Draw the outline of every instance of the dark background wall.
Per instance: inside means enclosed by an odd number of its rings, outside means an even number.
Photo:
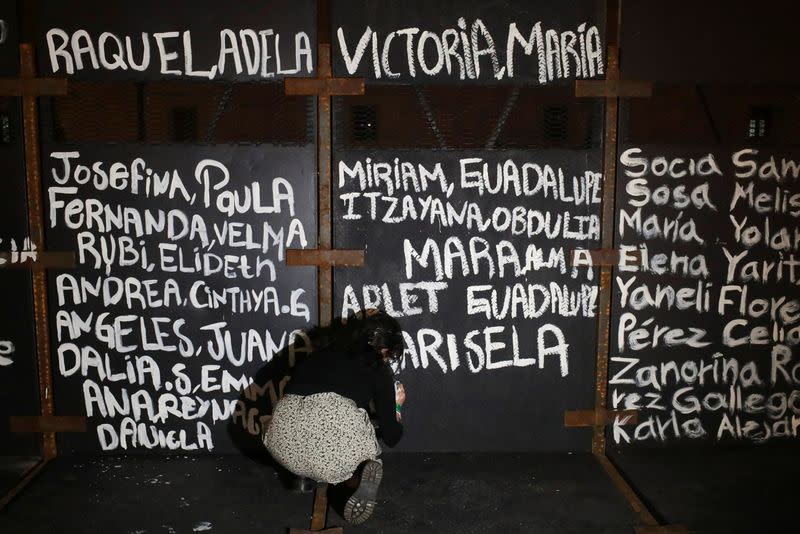
[[[621,42],[622,78],[655,81],[653,98],[621,100],[619,151],[636,146],[651,156],[696,157],[713,152],[723,161],[745,145],[791,158],[796,142],[798,104],[786,22],[793,8],[784,2],[767,2],[757,8],[742,2],[667,5],[661,2],[623,2]],[[316,202],[313,177],[316,100],[309,97],[286,97],[279,76],[236,75],[229,74],[213,80],[163,75],[155,63],[148,72],[85,70],[71,77],[68,96],[41,98],[43,159],[53,150],[79,150],[86,162],[128,162],[142,153],[192,183],[194,163],[221,153],[236,171],[235,188],[259,180],[266,185],[275,172],[302,177],[302,207],[297,207],[312,248],[315,242]],[[367,89],[365,96],[333,98],[334,184],[339,163],[402,159],[416,165],[442,163],[449,180],[458,184],[460,158],[481,157],[492,164],[509,159],[563,168],[566,177],[601,171],[603,100],[574,98],[573,77],[542,85],[534,68],[517,79],[465,81],[445,77],[407,78],[388,84],[366,67]],[[481,275],[450,281],[437,313],[427,308],[420,316],[400,317],[417,346],[422,328],[452,335],[459,346],[468,332],[495,324],[524,333],[519,339],[522,352],[536,350],[535,330],[545,322],[561,321],[570,349],[570,375],[562,377],[552,369],[508,367],[472,375],[467,368],[467,350],[459,350],[460,368],[443,371],[429,353],[427,368],[408,354],[400,376],[410,388],[407,448],[415,450],[492,449],[588,449],[588,431],[562,428],[563,410],[591,408],[593,391],[595,320],[593,312],[566,321],[552,313],[535,319],[485,319],[466,312],[466,287],[479,284],[577,283],[568,266],[564,272],[542,270],[499,281]],[[192,5],[191,16],[183,16],[180,5],[169,10],[149,3],[133,11],[49,8],[46,2],[26,4],[25,24],[37,47],[41,75],[51,74],[44,35],[53,26],[72,32],[84,27],[96,38],[103,30],[138,36],[142,32],[191,30],[198,37],[195,64],[199,68],[215,63],[220,28],[272,29],[286,37],[302,30],[311,38],[314,62],[307,76],[316,72],[315,16],[313,6],[272,2],[208,16],[213,7]],[[467,241],[475,231],[421,223],[369,224],[344,219],[345,201],[337,196],[357,191],[348,183],[334,191],[336,247],[366,248],[366,268],[335,271],[336,313],[344,309],[345,287],[363,298],[364,286],[427,281],[404,276],[403,239],[413,239],[418,248],[429,236],[441,245],[449,235]],[[528,2],[506,2],[491,11],[478,4],[417,3],[404,10],[384,10],[376,27],[381,33],[412,26],[438,31],[481,16],[503,50],[508,23],[518,21],[522,29],[538,21],[561,32],[585,20],[598,26],[605,46],[603,2],[582,2],[571,8],[549,3],[534,11]],[[707,256],[712,268],[707,278],[712,302],[723,282],[719,245],[732,237],[729,215],[731,168],[728,163],[710,185],[710,197],[717,209],[685,210],[708,239],[703,244],[681,245],[619,233],[617,243]],[[475,195],[456,185],[453,201],[472,200],[484,211],[517,205],[544,213],[597,214],[598,205],[563,208],[551,198]],[[339,26],[346,28],[349,44],[356,42],[369,22],[363,9],[351,14],[354,2],[333,2],[333,39]],[[86,408],[82,379],[58,376],[57,412],[72,416]],[[719,330],[732,318],[706,311],[691,319],[713,331],[716,344],[679,358],[708,358],[721,351]],[[157,209],[180,208],[180,203],[159,199],[119,198],[81,187],[77,197]],[[597,239],[572,240],[539,236],[515,244],[570,249],[597,247]],[[610,406],[620,408],[635,395],[654,393],[648,385],[610,384]],[[92,417],[89,435],[60,437],[64,450],[79,452],[99,450]],[[61,248],[75,247],[75,236],[59,221],[47,237]],[[680,346],[644,352],[636,370],[673,356]],[[617,209],[630,209],[629,178],[619,167]],[[288,277],[278,286],[308,288],[306,302],[315,302],[311,270],[299,281]],[[193,387],[201,381],[204,367],[218,362],[188,359]],[[640,272],[640,278],[650,284],[689,284],[685,277],[667,279]],[[21,199],[2,213],[19,226],[25,218]],[[795,298],[795,287],[769,284],[761,292]],[[756,353],[767,359],[769,346],[725,354],[746,361]],[[612,340],[617,333],[623,309],[616,284]],[[15,290],[23,287],[30,275],[4,271]],[[744,392],[768,395],[784,390],[765,383]],[[670,187],[699,185],[703,181],[686,178],[666,180]],[[155,358],[168,375],[176,362],[170,354]],[[718,443],[710,434],[703,440],[670,439],[667,444]],[[280,48],[285,57],[293,57],[294,40],[282,37]],[[653,310],[659,321],[675,318],[675,310]],[[678,216],[678,211],[658,208],[643,215]],[[346,73],[334,45],[334,66],[339,76]],[[82,267],[81,276],[104,276],[103,270]],[[666,411],[644,407],[642,421]],[[116,267],[123,276],[143,276],[134,269]],[[30,319],[23,319],[14,332],[30,331]],[[509,360],[509,339],[496,360]],[[12,128],[17,103],[7,99]],[[496,433],[475,421],[490,421],[500,429]],[[505,237],[500,231],[489,238],[493,247]],[[316,321],[312,318],[290,326],[303,329]],[[202,320],[232,320],[222,312]],[[257,225],[263,220],[250,212],[246,221]],[[622,360],[613,360],[611,374],[619,373]],[[21,146],[15,147],[20,156],[7,164],[21,166]],[[642,445],[663,443],[649,438],[633,442]],[[254,364],[245,370],[254,379],[259,367]],[[17,186],[18,197],[24,185],[21,167]],[[220,443],[231,444],[219,426]],[[167,314],[174,319],[182,315],[179,307]],[[99,303],[83,311],[104,312]],[[371,49],[366,47],[365,66],[371,62]],[[257,424],[247,429],[251,437],[258,434]],[[719,412],[700,417],[714,421]],[[764,215],[747,212],[751,221]],[[180,39],[172,40],[180,55]],[[412,203],[426,196],[414,193]],[[13,312],[8,324],[21,317]]]
[[[2,297],[0,308],[0,342],[13,342],[14,352],[3,356],[12,362],[0,366],[0,386],[6,399],[0,410],[0,454],[20,456],[39,455],[41,438],[35,434],[13,434],[9,432],[8,417],[16,415],[35,415],[39,413],[39,396],[33,326],[31,280],[30,271],[24,269],[0,268],[0,293]],[[15,241],[18,249],[22,249],[24,240],[28,235],[24,156],[20,98],[2,97],[0,101],[0,173],[3,177],[0,184],[0,251],[11,251],[11,240]],[[19,76],[19,28],[13,3],[6,3],[0,9],[0,16],[5,28],[4,40],[0,47],[0,76],[13,78]]]

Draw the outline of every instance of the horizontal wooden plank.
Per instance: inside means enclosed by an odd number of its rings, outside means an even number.
[[[330,96],[337,95],[363,95],[365,90],[365,84],[363,78],[285,78],[284,85],[285,94],[299,96],[326,95]]]
[[[30,269],[35,270],[63,268],[62,269],[74,268],[77,264],[74,252],[38,252],[36,261],[17,261],[21,253],[13,254],[7,251],[0,253],[0,269],[4,268],[9,269]]]
[[[585,264],[585,258],[580,255],[587,253],[591,259],[593,266],[608,266],[615,267],[620,264],[621,251],[618,249],[592,249],[587,251],[588,250],[572,250],[570,253],[570,265],[580,265]],[[639,265],[641,258],[641,254],[639,250],[628,250],[625,252],[624,263],[627,265]]]
[[[292,266],[330,266],[359,267],[364,265],[364,250],[334,249],[287,249],[286,254],[286,264]]]
[[[67,94],[67,80],[60,78],[18,78],[14,79],[4,78],[0,78],[0,96],[27,96],[50,95],[63,95]]]
[[[602,410],[597,411],[591,410],[574,410],[564,412],[564,427],[583,427],[604,426],[612,424],[616,417],[628,419],[622,424],[636,424],[638,421],[638,411],[634,410],[621,411],[615,410],[610,411]]]
[[[11,432],[18,433],[61,432],[86,432],[87,428],[86,420],[86,416],[13,416],[9,418],[9,425]]]
[[[613,98],[618,97],[628,98],[632,97],[647,98],[652,96],[652,82],[628,81],[598,80],[576,80],[575,85],[575,97],[609,97]]]

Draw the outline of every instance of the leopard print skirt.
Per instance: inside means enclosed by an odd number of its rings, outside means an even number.
[[[275,405],[272,419],[264,435],[264,444],[275,460],[295,474],[321,482],[336,484],[349,479],[360,464],[369,459],[376,459],[381,450],[376,438],[375,431],[366,411],[357,407],[355,401],[334,393],[320,393],[308,396],[286,395]]]

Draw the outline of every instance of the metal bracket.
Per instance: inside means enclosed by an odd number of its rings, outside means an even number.
[[[591,80],[576,80],[575,85],[575,97],[580,98],[591,98],[595,97],[616,98],[629,98],[633,97],[644,98],[648,98],[652,97],[653,86],[651,82],[633,81]]]
[[[67,94],[67,80],[62,78],[19,78],[15,79],[3,78],[0,81],[0,96],[32,96],[55,95],[63,95]]]
[[[9,426],[12,433],[37,433],[74,432],[78,433],[87,431],[87,424],[85,416],[64,416],[47,415],[43,416],[13,416],[9,418]]]
[[[13,261],[13,254],[20,255],[25,253],[21,252],[12,253],[6,252],[0,253],[0,260],[5,260],[0,265],[0,269],[29,269],[36,270],[76,268],[76,263],[75,252],[42,252],[36,251],[37,258],[36,261],[29,261],[17,262]]]
[[[363,79],[357,78],[335,78],[330,77],[312,78],[286,78],[284,82],[285,94],[293,96],[314,96],[325,95],[329,96],[342,95],[364,95],[365,83]]]
[[[565,427],[587,427],[606,426],[612,424],[617,417],[625,418],[624,424],[636,424],[638,421],[638,410],[610,410],[600,409],[598,410],[573,410],[564,412],[564,423]]]
[[[572,250],[570,253],[570,266],[586,264],[580,257],[583,253],[588,253],[593,266],[604,266],[615,267],[620,263],[620,259],[623,258],[626,265],[639,265],[641,260],[641,254],[639,250],[625,250],[624,253],[619,249],[595,249],[587,250]]]
[[[290,266],[312,266],[310,265],[325,267],[339,266],[348,267],[360,267],[364,265],[364,251],[360,250],[338,249],[286,249],[286,264]]]

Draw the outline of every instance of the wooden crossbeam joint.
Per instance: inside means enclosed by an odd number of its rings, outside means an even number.
[[[652,96],[652,82],[620,80],[619,61],[619,46],[610,44],[607,48],[608,61],[605,80],[575,80],[575,97],[603,97],[608,98],[637,97],[648,98]]]
[[[575,85],[575,97],[582,98],[598,97],[613,98],[647,98],[652,97],[653,88],[652,83],[639,81],[589,80],[576,80]]]
[[[285,78],[284,83],[285,94],[290,95],[318,96],[325,97],[340,95],[364,95],[365,83],[363,78],[336,78],[332,76],[330,52],[330,44],[322,42],[319,46],[318,69],[318,78]]]
[[[0,96],[32,96],[55,95],[63,95],[67,94],[67,80],[62,78],[0,78]]]
[[[638,411],[634,410],[606,410],[601,408],[597,410],[573,410],[564,412],[564,427],[600,427],[612,424],[616,418],[620,418],[619,424],[628,425],[638,423]]]
[[[295,96],[327,96],[350,95],[363,95],[365,90],[365,84],[363,79],[351,78],[286,78],[284,82],[285,94]]]
[[[9,429],[13,433],[65,432],[87,432],[86,416],[65,416],[45,415],[43,416],[13,416],[9,418]]]
[[[329,267],[333,266],[348,267],[360,267],[364,265],[364,250],[338,249],[287,249],[286,254],[286,264],[290,266],[312,266]]]
[[[578,249],[570,251],[570,266],[586,265],[586,254],[590,257],[593,266],[609,266],[613,267],[622,263],[626,265],[639,265],[641,258],[641,252],[638,250],[628,250],[622,251],[619,249],[593,249],[589,250],[583,249]]]

